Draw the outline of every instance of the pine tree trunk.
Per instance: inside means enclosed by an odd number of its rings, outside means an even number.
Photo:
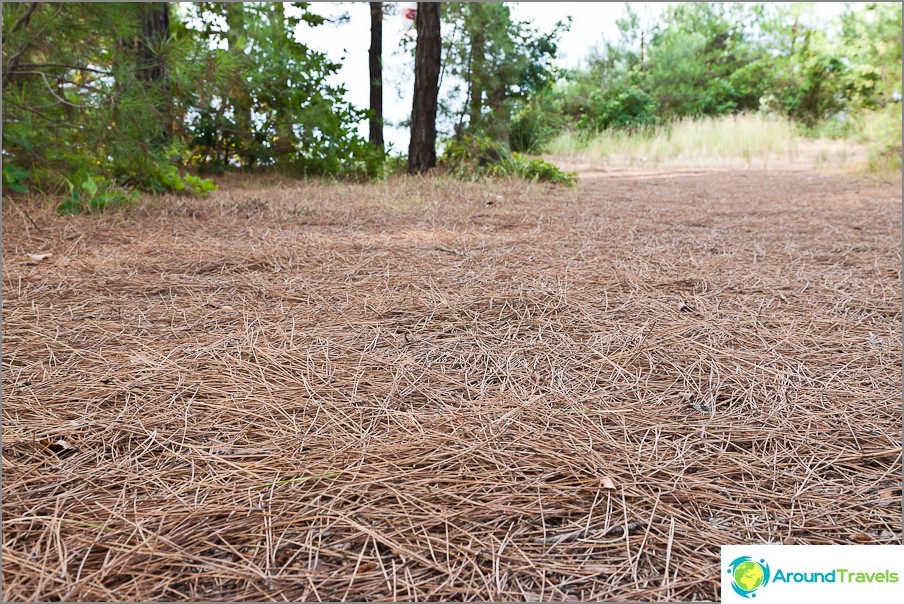
[[[370,2],[371,28],[371,43],[369,52],[370,92],[370,108],[373,113],[370,119],[370,125],[369,137],[370,143],[380,150],[384,151],[383,122],[382,64],[382,27],[383,13],[382,2]]]
[[[436,166],[436,120],[438,97],[438,84],[441,61],[440,3],[426,2],[418,2],[416,19],[417,39],[415,57],[415,80],[411,124],[411,136],[409,148],[408,169],[409,174],[418,174]]]
[[[156,99],[156,103],[160,116],[161,132],[150,142],[156,146],[166,145],[172,138],[172,89],[169,71],[163,50],[169,38],[169,4],[164,1],[140,4],[140,36],[136,43],[136,79],[147,83]]]
[[[510,140],[510,117],[508,104],[506,102],[506,90],[504,81],[497,81],[493,89],[488,94],[487,104],[490,110],[490,114],[487,126],[484,130],[486,135],[508,147]]]
[[[139,61],[137,78],[144,81],[158,83],[166,82],[169,76],[167,67],[161,53],[162,47],[169,37],[169,6],[165,1],[141,4],[142,13],[141,22],[142,34],[137,50]]]
[[[277,162],[290,160],[295,151],[295,138],[291,121],[285,112],[278,111],[275,118],[276,140],[273,145],[273,155]],[[275,1],[272,5],[273,31],[272,50],[276,53],[284,52],[290,35],[286,27],[284,3]]]
[[[470,88],[471,92],[470,99],[468,130],[474,135],[482,133],[482,121],[484,87],[483,82],[485,70],[485,35],[483,31],[471,31],[471,50],[473,58],[469,72]],[[473,6],[479,10],[480,6]]]
[[[251,108],[252,100],[248,92],[245,82],[237,82],[238,86],[234,97],[230,99],[234,112],[234,147],[246,167],[251,167],[254,163],[252,123],[251,118]],[[232,2],[226,4],[227,21],[229,29],[226,36],[229,43],[230,51],[240,55],[244,55],[244,47],[240,39],[244,34],[245,29],[244,10],[243,2]]]

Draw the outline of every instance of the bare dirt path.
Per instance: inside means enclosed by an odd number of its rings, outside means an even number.
[[[901,543],[901,183],[799,172],[674,170],[587,172],[574,190],[510,183],[477,184],[435,179],[356,185],[234,180],[207,201],[166,200],[97,218],[61,218],[18,203],[3,203],[3,580],[5,600],[718,600],[720,543]]]

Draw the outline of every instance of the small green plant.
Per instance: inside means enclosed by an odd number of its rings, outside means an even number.
[[[212,179],[201,178],[187,173],[182,178],[185,184],[184,188],[194,195],[202,197],[207,197],[209,193],[218,189],[218,186],[214,183]]]
[[[506,145],[484,137],[470,136],[465,135],[460,139],[451,139],[446,142],[440,162],[458,176],[464,176],[476,170],[480,171],[492,165],[501,163],[511,157],[511,153]]]
[[[526,180],[546,182],[571,186],[577,184],[577,172],[565,172],[557,166],[541,158],[531,158],[515,152],[510,159],[498,166],[499,172],[508,173]]]
[[[28,187],[22,183],[29,178],[29,173],[23,168],[19,166],[4,164],[2,168],[2,186],[12,191],[20,193],[24,193],[28,191]]]
[[[57,212],[63,214],[75,214],[101,212],[108,207],[127,204],[133,202],[137,192],[124,190],[116,187],[112,182],[100,177],[96,179],[89,175],[81,184],[77,185],[70,181],[66,181],[69,191],[69,195],[57,208]]]
[[[202,197],[206,197],[218,188],[211,179],[206,179],[187,173],[180,174],[176,166],[170,165],[163,168],[153,171],[147,178],[137,180],[134,184],[141,188],[157,193],[172,192],[178,194],[188,194]],[[133,175],[127,178],[127,182],[131,182],[135,179]]]
[[[458,178],[504,177],[511,176],[533,181],[540,181],[571,186],[577,182],[576,173],[566,173],[557,166],[540,158],[531,158],[518,153],[513,153],[503,144],[486,138],[465,136],[460,140],[447,141],[440,163],[448,169]]]

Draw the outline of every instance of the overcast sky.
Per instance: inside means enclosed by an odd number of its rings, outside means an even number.
[[[326,16],[335,16],[347,12],[349,21],[340,25],[325,25],[313,28],[304,26],[298,32],[299,39],[310,47],[323,52],[344,66],[330,82],[344,85],[348,90],[347,99],[360,108],[367,108],[369,103],[367,51],[369,46],[369,7],[367,2],[324,2],[311,5],[314,12]],[[513,14],[515,18],[531,21],[543,31],[549,31],[557,20],[572,16],[571,29],[560,38],[558,65],[573,67],[586,57],[588,52],[604,40],[615,40],[619,34],[614,21],[624,12],[624,3],[614,2],[514,2]],[[386,121],[391,125],[408,119],[411,107],[413,76],[410,56],[401,51],[399,44],[408,24],[397,9],[395,16],[386,17],[383,27],[384,77],[384,112]],[[408,130],[390,125],[385,130],[386,141],[396,150],[407,154]],[[663,3],[632,2],[642,21],[652,21],[661,8]],[[821,19],[836,15],[843,7],[842,3],[819,2],[813,4],[815,14]],[[402,2],[396,7],[416,5],[411,2]],[[365,136],[368,128],[364,123],[360,130]]]

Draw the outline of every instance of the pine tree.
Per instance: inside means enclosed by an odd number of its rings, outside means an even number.
[[[419,2],[416,17],[417,40],[415,55],[415,80],[411,124],[411,135],[408,159],[408,173],[415,174],[424,172],[436,166],[436,120],[441,58],[440,3],[426,2]]]
[[[370,2],[371,30],[371,42],[369,52],[370,91],[370,107],[372,114],[369,121],[369,142],[380,151],[384,151],[383,122],[382,66],[382,36],[383,2]]]

